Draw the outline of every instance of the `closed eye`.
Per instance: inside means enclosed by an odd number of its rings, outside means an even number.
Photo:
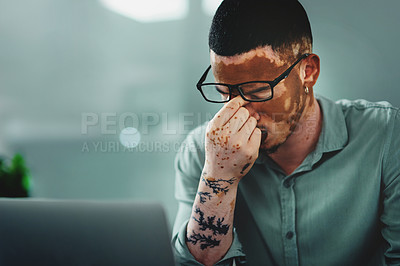
[[[215,87],[217,91],[221,94],[227,95],[230,93],[228,92],[223,91],[216,86],[217,87]]]
[[[246,92],[245,94],[253,94],[263,91],[263,92],[270,89],[270,86],[268,85],[266,86],[260,87],[254,90]]]

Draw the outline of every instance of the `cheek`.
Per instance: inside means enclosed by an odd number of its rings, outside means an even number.
[[[276,98],[274,97],[275,101],[271,102],[271,111],[280,113],[286,118],[293,115],[299,111],[305,98],[302,93],[301,86],[299,86],[300,82],[301,82],[297,75],[291,79],[286,79],[282,85],[280,96],[279,93]]]
[[[274,88],[274,95],[273,99],[264,103],[256,103],[251,105],[252,109],[260,114],[261,118],[259,122],[272,123],[272,122],[279,123],[286,123],[290,120],[299,112],[303,102],[305,98],[301,92],[301,88],[299,86],[300,82],[301,82],[297,75],[292,78],[287,79],[281,84]]]
[[[275,94],[273,100],[267,102],[257,108],[256,111],[259,112],[261,117],[263,117],[271,119],[276,122],[280,122],[283,120],[287,120],[287,119],[292,112],[293,106],[293,97],[292,97],[285,92],[278,96],[276,95]]]

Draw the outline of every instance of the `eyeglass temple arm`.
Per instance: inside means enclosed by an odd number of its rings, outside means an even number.
[[[196,84],[198,85],[202,84],[205,80],[210,69],[211,69],[211,64],[206,70],[202,76],[201,77],[198,83]]]
[[[306,53],[304,54],[290,67],[283,73],[273,81],[274,85],[274,86],[278,83],[283,79],[287,78],[287,77],[290,73],[293,68],[302,60],[310,55],[309,53]]]

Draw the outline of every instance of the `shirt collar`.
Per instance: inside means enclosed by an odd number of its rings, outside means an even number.
[[[344,148],[348,142],[348,138],[347,127],[344,115],[342,110],[340,106],[334,102],[324,97],[316,95],[316,98],[321,108],[323,118],[322,127],[321,133],[315,151],[318,153],[324,153],[339,150]]]
[[[342,110],[340,106],[334,102],[324,97],[317,95],[315,95],[321,109],[323,119],[322,123],[322,127],[318,142],[315,150],[310,154],[311,156],[312,164],[316,163],[319,159],[323,153],[331,152],[342,149],[347,145],[348,139],[347,128],[344,115]],[[260,153],[259,157],[257,159],[255,163],[262,164],[270,160],[266,155]],[[305,161],[307,161],[308,157]]]

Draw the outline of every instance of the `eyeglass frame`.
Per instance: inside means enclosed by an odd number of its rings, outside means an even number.
[[[311,54],[309,53],[305,53],[293,64],[286,70],[282,74],[272,81],[252,81],[241,83],[236,84],[214,83],[203,83],[205,80],[211,68],[211,64],[205,71],[196,85],[197,88],[200,92],[205,100],[209,102],[216,103],[225,103],[230,101],[232,97],[232,93],[233,89],[237,89],[240,95],[245,101],[254,102],[264,102],[273,99],[273,89],[279,82],[288,77],[293,68],[301,61],[306,58]],[[252,83],[268,83],[271,88],[271,96],[268,98],[260,100],[250,100],[246,99],[242,90],[238,87],[246,84],[250,84]],[[215,101],[207,99],[201,87],[206,85],[222,85],[228,87],[229,91],[229,97],[227,100],[219,101]]]

